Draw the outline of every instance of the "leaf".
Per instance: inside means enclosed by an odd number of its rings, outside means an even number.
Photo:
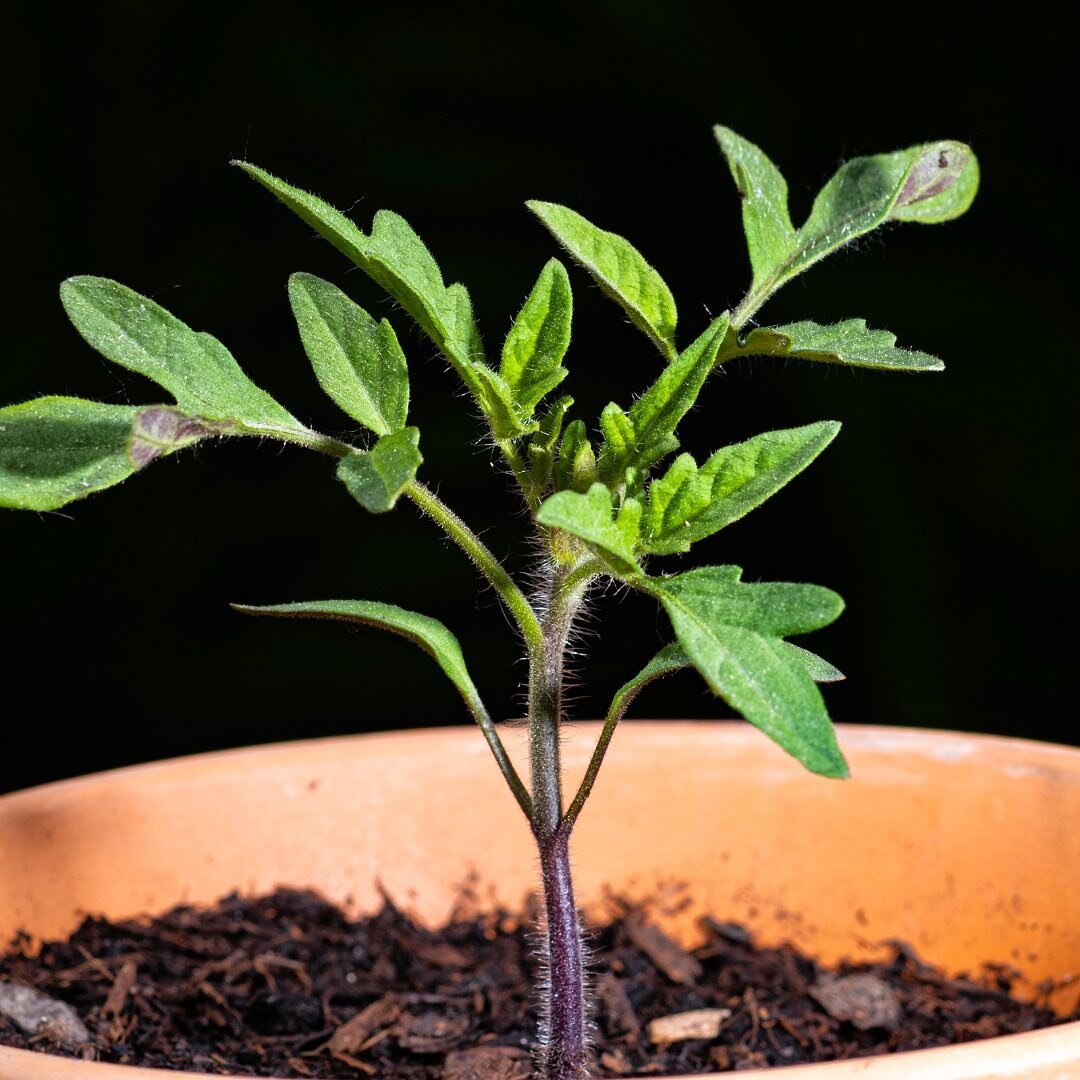
[[[409,385],[406,361],[390,322],[384,319],[378,322],[335,286],[313,275],[296,272],[289,278],[289,298],[304,346],[322,388],[345,413],[378,435],[386,435],[405,427],[409,403]]]
[[[400,495],[413,479],[422,461],[418,448],[419,430],[415,427],[407,427],[399,431],[381,437],[370,451],[361,451],[343,458],[337,468],[337,476],[346,486],[353,497],[370,512],[379,513],[392,509]]]
[[[65,397],[47,397],[0,409],[0,507],[44,511],[55,510],[71,502],[122,482],[153,460],[220,431],[215,426],[166,406],[118,406]]]
[[[566,377],[567,371],[561,365],[569,344],[572,318],[572,294],[566,270],[558,260],[551,259],[544,267],[537,282],[513,324],[503,348],[500,374],[510,389],[522,416],[531,416],[538,403]]]
[[[789,217],[787,184],[779,170],[759,148],[726,127],[715,125],[714,133],[724,153],[742,200],[743,225],[749,249],[755,288],[766,281],[776,268],[783,265],[794,256],[795,248],[795,230]]]
[[[559,447],[558,459],[555,463],[553,477],[556,491],[566,489],[584,493],[596,482],[596,460],[584,422],[579,419],[572,422],[567,426]]]
[[[810,464],[838,433],[839,423],[827,421],[792,429],[768,432],[715,452],[700,469],[689,454],[678,457],[665,475],[651,483],[642,523],[642,550],[659,555],[687,551],[692,543],[713,534],[756,508]]]
[[[84,339],[102,355],[125,368],[147,376],[173,395],[181,411],[211,421],[228,422],[248,432],[269,433],[283,429],[298,431],[307,430],[280,405],[248,379],[225,346],[208,334],[195,332],[155,302],[112,280],[93,277],[71,277],[61,285],[61,298],[70,319]]]
[[[672,578],[648,580],[649,590],[661,600],[684,650],[714,692],[812,771],[837,778],[848,775],[820,694],[802,660],[785,647],[782,637],[815,629],[835,620],[844,606],[835,592],[815,586],[783,583],[744,584],[739,567],[721,566],[698,569]]]
[[[809,650],[785,641],[783,644],[788,653],[797,659],[815,682],[835,682],[842,681],[847,677],[830,663]]]
[[[978,163],[969,146],[946,140],[919,145],[901,151],[853,159],[842,166],[818,193],[806,223],[797,231],[795,253],[782,270],[786,281],[845,244],[891,220],[939,223],[962,215],[973,202],[978,183]]]
[[[718,353],[728,335],[729,321],[725,313],[713,321],[703,334],[663,371],[655,382],[634,404],[626,414],[613,404],[605,408],[601,421],[605,437],[599,459],[599,476],[607,483],[621,483],[628,467],[643,473],[657,461],[678,447],[678,441],[674,434],[679,423],[694,404],[708,375],[714,367]]]
[[[557,204],[531,200],[525,203],[570,255],[596,280],[601,289],[621,306],[635,325],[649,336],[668,360],[673,360],[677,354],[675,339],[677,313],[674,298],[659,274],[629,242],[620,236],[600,229],[572,210]]]
[[[461,694],[472,711],[484,712],[483,706],[466,667],[459,641],[442,623],[432,618],[388,604],[371,601],[328,600],[265,606],[231,604],[235,610],[248,614],[300,618],[322,618],[369,625],[394,632],[418,645],[433,657]]]
[[[673,642],[660,651],[639,673],[625,683],[615,694],[608,712],[609,717],[617,716],[621,718],[642,689],[651,682],[676,671],[692,666],[692,662],[679,642]]]
[[[895,347],[896,335],[884,330],[869,330],[863,319],[851,319],[832,326],[824,326],[808,321],[767,328],[755,328],[740,343],[727,343],[721,362],[737,355],[758,355],[781,356],[876,369],[908,371],[937,371],[945,369],[942,361],[926,353]]]
[[[743,201],[743,219],[753,270],[753,285],[739,312],[740,326],[783,284],[838,248],[890,221],[913,221],[926,224],[948,221],[965,213],[975,196],[979,180],[978,162],[969,146],[949,140],[922,144],[897,152],[857,158],[844,164],[818,193],[806,223],[794,231],[787,209],[787,185],[779,171],[761,150],[727,128],[714,128]]]
[[[584,494],[572,491],[560,491],[549,497],[540,507],[536,519],[543,525],[560,528],[582,540],[621,575],[632,575],[640,572],[634,553],[641,512],[640,503],[633,499],[626,499],[616,517],[612,503],[612,493],[602,484],[596,483]]]
[[[537,430],[533,435],[528,447],[528,451],[532,472],[532,488],[537,497],[545,491],[552,476],[554,457],[553,451],[558,441],[566,414],[573,403],[573,397],[564,396],[550,406],[539,423]]]
[[[517,414],[511,393],[499,375],[484,364],[484,351],[468,291],[459,282],[446,286],[436,260],[410,225],[399,215],[382,209],[375,214],[370,235],[363,233],[349,218],[319,198],[289,184],[252,164],[238,161],[232,162],[261,184],[387,291],[413,318],[452,365],[493,425],[497,438],[515,438],[530,429]]]

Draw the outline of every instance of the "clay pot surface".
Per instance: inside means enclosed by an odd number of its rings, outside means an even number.
[[[734,722],[630,722],[621,725],[572,846],[580,899],[589,914],[602,914],[605,893],[688,901],[664,926],[692,945],[700,914],[742,921],[767,945],[786,939],[827,961],[882,955],[876,942],[904,938],[926,959],[956,974],[993,960],[1020,968],[1030,987],[1080,970],[1080,750],[1018,740],[888,728],[840,726],[840,740],[853,769],[850,782],[812,777],[746,723]],[[421,921],[445,920],[462,883],[473,874],[492,903],[517,908],[535,883],[535,858],[528,830],[475,728],[453,728],[301,742],[192,757],[53,784],[0,798],[0,939],[23,929],[38,937],[65,935],[89,912],[116,918],[159,912],[179,902],[211,902],[233,889],[252,894],[282,885],[315,888],[354,913],[379,907],[378,881]],[[782,1069],[777,1076],[837,1080],[995,1080],[1080,1078],[1080,1022],[1040,1031],[928,1051]],[[0,1047],[0,1080],[181,1080],[194,1074],[91,1063]],[[594,723],[569,728],[563,754],[571,783],[582,773],[599,729]],[[1077,1005],[1080,981],[1060,991],[1053,1004],[1064,1013]],[[511,753],[523,760],[522,736],[509,731]]]

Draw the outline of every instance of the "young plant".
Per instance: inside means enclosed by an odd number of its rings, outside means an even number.
[[[979,168],[969,147],[947,140],[847,162],[825,185],[799,229],[789,219],[785,178],[761,150],[727,128],[714,129],[739,192],[752,270],[751,287],[739,305],[713,319],[690,343],[678,343],[676,302],[660,275],[628,241],[556,203],[526,204],[565,251],[651,340],[664,364],[656,380],[627,408],[611,402],[601,413],[597,432],[569,415],[573,399],[552,394],[565,378],[572,309],[570,277],[558,259],[548,261],[509,331],[497,364],[488,362],[464,285],[446,285],[435,259],[403,217],[380,210],[367,234],[332,206],[246,162],[235,163],[376,281],[420,325],[465,384],[521,491],[540,552],[535,595],[528,596],[473,531],[420,480],[420,432],[408,423],[409,385],[406,359],[390,321],[376,320],[333,284],[309,274],[293,274],[288,291],[303,345],[324,391],[373,437],[361,447],[312,431],[248,379],[226,347],[122,284],[95,277],[73,277],[61,285],[62,304],[81,335],[105,357],[156,382],[173,400],[139,407],[51,396],[0,409],[0,506],[48,511],[123,481],[159,458],[208,438],[251,435],[299,445],[336,459],[336,475],[364,510],[381,514],[405,499],[434,521],[467,555],[505,603],[528,652],[529,784],[519,776],[471,679],[455,636],[437,620],[376,600],[324,600],[237,609],[259,615],[341,619],[395,631],[428,651],[461,693],[536,840],[542,873],[547,970],[537,1068],[549,1080],[589,1075],[585,965],[567,848],[619,720],[646,683],[684,667],[696,667],[712,691],[812,771],[843,778],[848,771],[816,683],[843,678],[829,662],[787,639],[832,623],[844,607],[837,593],[809,584],[744,582],[738,565],[705,566],[669,575],[648,572],[647,557],[680,553],[753,510],[804,469],[836,436],[840,424],[822,420],[720,448],[701,464],[679,449],[678,428],[712,372],[738,356],[779,356],[906,372],[941,370],[940,360],[896,346],[894,336],[854,318],[828,327],[809,321],[747,329],[754,314],[789,279],[850,241],[890,222],[940,223],[964,213],[975,195]],[[573,797],[565,798],[559,761],[565,650],[587,591],[606,579],[654,597],[668,615],[675,639],[616,692],[584,778]]]

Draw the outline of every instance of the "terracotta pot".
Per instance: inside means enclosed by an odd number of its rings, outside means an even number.
[[[745,723],[628,723],[621,727],[575,837],[575,861],[581,902],[595,913],[608,885],[630,896],[656,895],[659,887],[686,884],[692,905],[668,921],[668,929],[693,942],[696,917],[705,912],[746,922],[766,944],[788,939],[827,960],[874,955],[875,943],[892,936],[910,940],[925,958],[957,973],[991,960],[1017,966],[1031,985],[1080,971],[1080,751],[1011,739],[861,727],[840,729],[854,778],[846,784],[810,776]],[[535,881],[530,837],[476,730],[461,728],[285,744],[148,765],[42,787],[0,799],[0,939],[22,928],[40,937],[66,934],[86,911],[120,917],[163,910],[178,902],[212,901],[230,890],[260,891],[279,885],[312,886],[356,911],[378,906],[377,880],[422,919],[437,922],[448,914],[458,885],[474,870],[499,904],[519,905]],[[1080,1022],[1041,1031],[929,1051],[786,1069],[782,1076],[864,1080],[1080,1077]],[[0,1047],[0,1080],[178,1080],[191,1074],[82,1062]],[[582,723],[566,739],[566,765],[572,775],[582,770],[598,728]],[[1080,984],[1075,982],[1054,1001],[1063,1012],[1076,1007]]]

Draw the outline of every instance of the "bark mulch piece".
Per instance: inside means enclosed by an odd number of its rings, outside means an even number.
[[[68,941],[46,943],[39,951],[20,938],[0,960],[0,1043],[86,1058],[220,1074],[355,1078],[370,1076],[423,1080],[528,1080],[536,1020],[529,997],[539,969],[529,925],[513,915],[462,916],[437,933],[418,928],[388,900],[376,916],[354,922],[313,893],[281,890],[258,899],[230,896],[211,909],[176,908],[159,918],[113,922],[89,917]],[[996,967],[979,978],[949,979],[920,962],[909,947],[894,943],[881,964],[846,964],[830,973],[790,948],[757,948],[743,927],[706,920],[707,941],[688,953],[633,909],[590,935],[596,1003],[596,1058],[598,1076],[676,1074],[802,1063],[937,1046],[1029,1030],[1060,1022],[1045,1006],[1011,999],[1012,973]],[[90,1041],[58,1039],[55,1023],[38,1028],[13,1006],[5,1013],[3,1001],[27,1001],[26,988],[75,1010]]]

